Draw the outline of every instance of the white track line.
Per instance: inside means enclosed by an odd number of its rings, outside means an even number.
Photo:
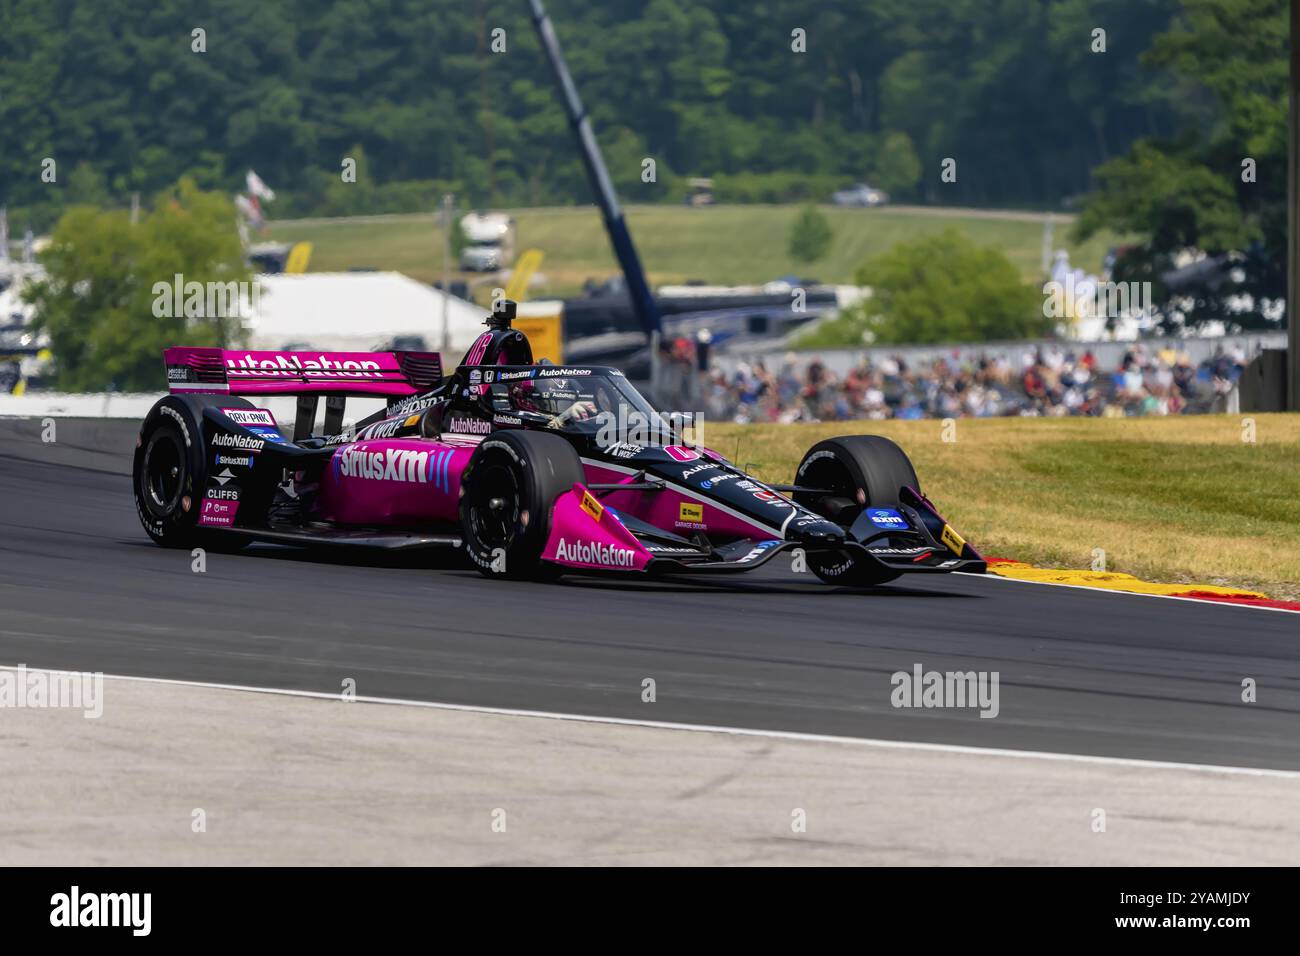
[[[1218,601],[1210,599],[1156,594],[1111,588],[1096,587],[1087,585],[1035,580],[1002,576],[990,571],[984,574],[978,574],[971,572],[953,572],[969,576],[992,579],[1008,582],[1080,589],[1095,592],[1122,594],[1140,597],[1153,598],[1199,603],[1223,607],[1225,606],[1296,614],[1300,613],[1300,609],[1281,608],[1237,603],[1230,601]],[[1194,589],[1195,585],[1188,585],[1189,589]]]
[[[763,738],[790,741],[855,745],[883,749],[1066,762],[1145,769],[1173,770],[1295,780],[1300,780],[1300,771],[1202,764],[1115,757],[866,738],[696,724],[457,704],[358,695],[353,702],[391,705],[499,716],[524,717],[609,725]],[[203,688],[343,702],[340,694],[209,682],[106,674],[104,679],[170,686]],[[65,674],[70,672],[25,667],[27,673]],[[0,670],[17,670],[17,666],[0,665]]]

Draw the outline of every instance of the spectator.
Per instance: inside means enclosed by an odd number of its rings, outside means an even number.
[[[717,366],[704,376],[708,413],[738,422],[761,421],[773,422],[1009,416],[1122,416],[1183,414],[1219,408],[1240,377],[1247,356],[1240,346],[1222,349],[1196,367],[1185,354],[1169,349],[1154,356],[1139,342],[1127,350],[1117,367],[1106,372],[1090,349],[1081,355],[1053,346],[1018,355],[982,355],[962,361],[956,354],[912,367],[900,355],[861,360],[841,380],[819,355],[802,367],[794,352],[785,354],[778,373],[770,372],[763,363],[740,363],[729,378]]]

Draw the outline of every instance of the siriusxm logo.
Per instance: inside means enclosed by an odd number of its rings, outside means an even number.
[[[344,478],[351,477],[373,480],[434,484],[440,491],[450,492],[450,465],[454,456],[454,449],[423,451],[390,448],[378,451],[368,451],[366,445],[360,444],[341,449],[333,459],[335,475]]]
[[[286,443],[284,438],[277,429],[270,427],[249,426],[249,431],[265,440],[277,443]]]
[[[215,457],[215,464],[217,467],[226,466],[253,467],[254,460],[252,456],[236,456],[226,455],[218,453]]]
[[[361,445],[343,449],[336,458],[338,473],[343,477],[354,477],[372,480],[424,483],[430,482],[430,452],[401,449],[387,449],[379,451],[368,451]]]
[[[905,519],[894,509],[869,509],[867,515],[872,524],[878,527],[889,529],[906,529],[908,525]]]
[[[611,567],[633,567],[636,553],[631,549],[605,545],[595,542],[578,541],[567,545],[565,539],[561,538],[557,544],[556,559],[578,563]]]

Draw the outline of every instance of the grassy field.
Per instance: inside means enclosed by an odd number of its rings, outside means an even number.
[[[1046,567],[1088,569],[1095,549],[1105,549],[1108,570],[1127,572],[1152,581],[1242,586],[1281,598],[1300,599],[1300,415],[1255,415],[1255,442],[1244,442],[1241,416],[1195,416],[1161,419],[1004,419],[957,421],[955,442],[944,443],[940,421],[765,426],[709,425],[705,443],[771,481],[789,481],[804,450],[821,438],[858,431],[882,434],[898,442],[912,458],[924,490],[954,527],[986,555],[1015,558]]]
[[[850,283],[862,262],[896,243],[954,227],[967,233],[976,243],[1001,249],[1029,279],[1039,276],[1044,217],[1031,213],[907,207],[868,209],[823,208],[835,234],[829,257],[811,266],[797,266],[786,253],[790,225],[802,206],[720,206],[698,209],[676,206],[628,206],[626,217],[653,285],[698,279],[721,284],[757,284],[791,272],[829,282]],[[428,283],[440,275],[443,242],[430,214],[371,219],[309,220],[273,223],[269,238],[284,241],[310,240],[314,245],[311,271],[340,271],[361,266],[400,271]],[[596,208],[592,206],[516,210],[519,248],[538,247],[546,254],[541,268],[548,285],[532,295],[572,295],[587,278],[603,278],[618,271]],[[1057,216],[1052,247],[1069,249],[1072,263],[1096,270],[1107,247],[1117,239],[1100,235],[1080,245],[1069,241],[1070,217]]]

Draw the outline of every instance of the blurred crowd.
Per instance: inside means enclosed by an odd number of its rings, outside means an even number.
[[[1091,350],[1079,351],[1050,346],[1019,353],[981,353],[961,359],[954,355],[917,362],[898,356],[863,360],[840,377],[818,357],[801,360],[789,352],[775,368],[761,361],[740,364],[729,374],[716,365],[708,372],[695,372],[682,355],[678,382],[696,394],[689,398],[715,420],[781,422],[863,419],[903,419],[1018,416],[1140,416],[1222,411],[1248,359],[1240,346],[1220,346],[1213,357],[1196,364],[1184,353],[1171,349],[1152,350],[1137,342],[1128,349],[1116,368],[1103,368]]]

